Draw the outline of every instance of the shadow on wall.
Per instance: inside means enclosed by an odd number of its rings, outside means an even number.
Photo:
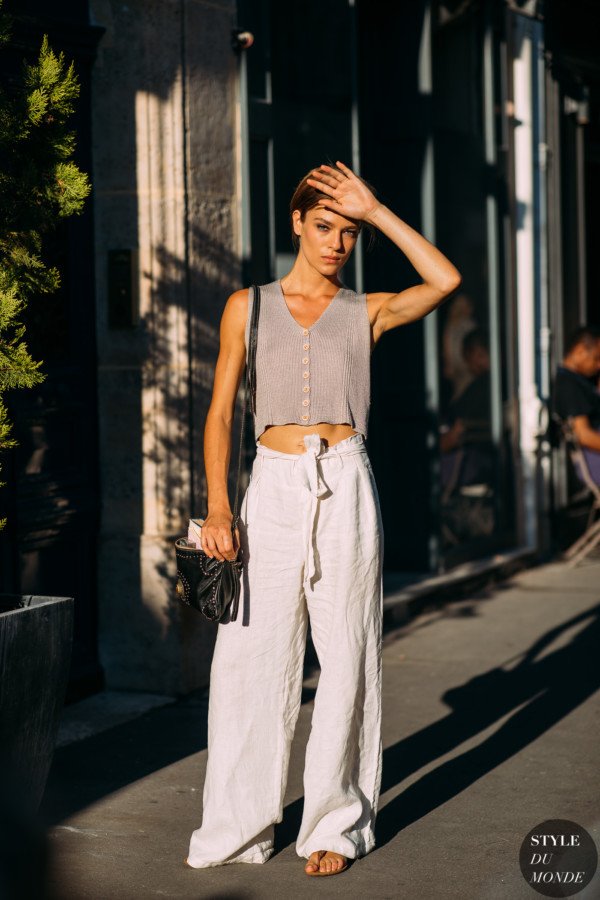
[[[108,686],[177,694],[206,683],[215,629],[194,611],[186,609],[174,595],[175,563],[172,541],[186,530],[189,515],[203,515],[206,499],[202,444],[218,349],[219,323],[227,296],[239,286],[241,263],[235,252],[235,57],[229,45],[234,4],[143,3],[91,0],[91,19],[106,28],[94,69],[94,97],[97,276],[99,298],[99,384],[102,517],[99,556],[99,613],[101,656]],[[106,253],[113,248],[139,248],[138,276],[140,319],[136,328],[106,330]]]
[[[205,418],[210,398],[219,343],[219,323],[225,303],[240,269],[237,257],[195,225],[189,235],[190,260],[202,259],[202,267],[193,265],[161,246],[153,251],[151,268],[140,267],[140,282],[145,285],[147,309],[134,332],[138,367],[112,371],[115,390],[105,396],[105,412],[103,464],[112,475],[104,480],[104,510],[100,557],[101,626],[103,661],[116,685],[175,694],[207,681],[215,627],[181,604],[174,594],[174,555],[171,542],[186,531],[188,516],[205,514],[206,492],[202,445]],[[238,445],[242,391],[238,393],[232,448]],[[230,494],[233,498],[235,472],[230,468]]]

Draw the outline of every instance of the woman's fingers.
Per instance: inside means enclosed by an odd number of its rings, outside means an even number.
[[[217,547],[215,555],[218,560],[222,561],[227,558],[232,548],[231,539],[223,529],[218,529],[216,537],[216,543]]]
[[[232,560],[235,558],[237,551],[234,547],[231,529],[215,527],[215,528],[202,529],[202,548],[206,555],[221,561],[225,559]],[[239,547],[239,533],[237,528],[236,531],[237,546]]]
[[[328,187],[335,191],[339,188],[339,184],[332,179],[327,176],[323,177],[324,176],[319,176],[316,180],[322,189],[327,186]]]
[[[312,170],[311,175],[318,179],[320,184],[327,184],[334,187],[339,187],[351,180],[360,181],[352,170],[343,163],[337,160],[338,170],[328,165],[322,164],[318,169]]]
[[[222,562],[223,558],[218,548],[216,539],[212,530],[204,527],[202,529],[202,548],[206,555],[211,558],[215,558]]]
[[[333,197],[337,189],[332,187],[325,182],[320,179],[307,178],[307,183],[316,188],[329,195]]]
[[[324,164],[319,167],[329,173],[330,177],[334,179],[336,182],[341,183],[345,181],[348,176],[343,172],[341,172],[337,169],[325,164]],[[344,168],[348,174],[353,174],[346,166]],[[339,162],[337,166],[340,166]]]
[[[235,556],[231,529],[222,529],[220,533],[220,539],[217,546],[225,559],[232,560]]]
[[[336,165],[349,177],[351,176],[356,177],[352,170],[343,163],[339,161],[336,161]]]
[[[208,531],[204,528],[202,528],[202,539],[201,541],[202,549],[207,556],[211,558],[215,557],[216,549],[216,544],[212,536],[209,536]]]
[[[324,165],[319,167],[329,174],[326,174],[317,170],[313,170],[313,174],[316,174],[334,186],[337,186],[345,180],[346,176],[328,166]]]
[[[339,201],[333,200],[335,201],[321,201],[321,205],[326,209],[331,211],[337,214],[343,215],[343,211],[340,207]]]

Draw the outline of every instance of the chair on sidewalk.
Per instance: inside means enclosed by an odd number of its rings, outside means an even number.
[[[443,537],[448,544],[457,545],[465,540],[491,535],[495,526],[494,511],[494,493],[492,481],[493,464],[489,441],[463,445],[442,455],[442,491],[441,495],[442,521],[441,525]]]
[[[569,560],[568,567],[574,567],[592,551],[600,542],[600,520],[598,516],[600,512],[600,486],[592,478],[584,451],[574,431],[571,418],[563,419],[553,413],[553,418],[559,427],[565,442],[569,456],[577,476],[584,486],[585,493],[591,496],[592,500],[585,531],[563,554],[564,558]]]

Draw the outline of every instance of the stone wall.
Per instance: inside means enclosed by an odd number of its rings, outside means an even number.
[[[172,541],[185,529],[188,515],[202,515],[205,499],[202,439],[218,346],[218,324],[227,295],[240,286],[236,192],[238,162],[236,145],[237,61],[229,42],[236,15],[234,0],[127,0],[91,0],[92,23],[106,27],[93,73],[93,179],[95,203],[101,514],[98,555],[100,652],[108,686],[177,694],[207,684],[211,653],[216,630],[174,597],[175,564]],[[107,259],[113,249],[133,249],[135,290],[139,298],[139,323],[130,328],[109,329]]]

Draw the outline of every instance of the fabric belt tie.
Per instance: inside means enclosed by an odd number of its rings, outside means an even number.
[[[314,534],[316,518],[319,505],[319,498],[330,490],[323,479],[322,470],[319,459],[322,451],[322,440],[318,434],[304,435],[303,441],[307,451],[299,456],[295,464],[295,472],[299,475],[302,486],[309,492],[309,514],[306,529],[306,550],[307,568],[304,579],[304,587],[311,589],[310,581],[316,571],[314,544]]]
[[[329,459],[336,457],[341,465],[343,456],[366,453],[363,436],[358,433],[336,444],[331,448],[324,447],[322,439],[318,433],[310,433],[302,437],[306,452],[294,456],[293,476],[306,491],[309,504],[308,516],[303,516],[306,531],[304,535],[307,563],[303,583],[304,589],[314,590],[310,582],[316,572],[315,547],[315,527],[320,498],[331,490],[324,480],[320,458],[324,456]],[[257,453],[268,458],[289,458],[293,455],[266,448],[257,441]]]

